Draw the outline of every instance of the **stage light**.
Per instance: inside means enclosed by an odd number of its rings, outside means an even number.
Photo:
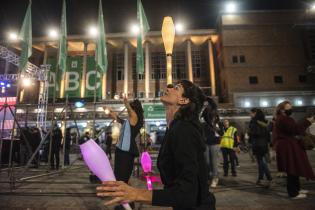
[[[52,28],[53,29],[49,29],[48,32],[48,36],[53,39],[57,39],[58,37],[58,31],[57,30]]]
[[[244,104],[245,107],[251,107],[251,103],[249,101],[245,101]]]
[[[303,105],[303,101],[301,100],[296,100],[295,103],[297,106],[302,106]]]
[[[74,106],[77,108],[81,108],[85,106],[85,103],[82,101],[78,101],[74,103]]]
[[[312,3],[310,7],[311,12],[312,11],[315,11],[315,3]]]
[[[6,84],[3,82],[1,82],[0,85],[3,86]]]
[[[98,36],[98,31],[97,27],[93,26],[90,26],[88,30],[89,36],[90,36],[94,38]]]
[[[237,10],[237,4],[234,2],[227,2],[225,6],[225,12],[230,13],[235,13]]]
[[[158,128],[161,124],[158,120],[155,124]]]
[[[181,23],[176,23],[175,25],[175,29],[177,33],[182,33],[184,30],[184,25]]]
[[[6,87],[9,88],[11,87],[11,84],[7,84]]]
[[[138,35],[140,31],[140,29],[138,25],[134,24],[131,26],[131,33],[135,35]]]
[[[22,81],[22,85],[25,87],[29,87],[32,83],[30,78],[23,78]]]
[[[8,35],[8,39],[11,41],[17,41],[18,40],[18,36],[17,33],[13,32],[9,32]]]
[[[262,107],[267,107],[269,105],[268,101],[262,101],[261,104]]]

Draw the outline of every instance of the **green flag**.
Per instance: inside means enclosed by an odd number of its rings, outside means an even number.
[[[60,32],[59,43],[58,62],[58,66],[61,71],[64,72],[66,71],[67,61],[67,34],[66,15],[66,5],[65,0],[63,0],[62,14],[61,19]]]
[[[98,21],[98,34],[96,46],[95,59],[97,67],[105,74],[107,70],[108,62],[107,57],[106,42],[105,31],[103,14],[102,5],[102,1],[100,0],[99,2]]]
[[[19,67],[22,72],[26,71],[28,60],[32,53],[32,29],[31,10],[31,2],[30,0],[26,13],[21,30],[20,29],[20,34],[19,34],[21,42],[21,50],[22,48],[21,55],[19,61]]]
[[[142,42],[143,41],[146,34],[149,30],[150,29],[149,26],[145,13],[144,9],[142,5],[141,0],[137,0],[137,18],[139,26],[139,30],[140,28],[139,34],[137,38],[137,54],[136,58],[137,66],[137,73],[139,74],[143,74],[144,72],[144,56]]]

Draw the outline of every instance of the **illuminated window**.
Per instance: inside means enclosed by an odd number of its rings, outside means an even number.
[[[113,54],[113,69],[115,73],[116,71],[116,79],[119,80],[124,80],[124,54],[120,53],[115,53],[117,54]]]

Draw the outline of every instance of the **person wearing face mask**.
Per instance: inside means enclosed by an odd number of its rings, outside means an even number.
[[[273,130],[275,133],[273,141],[276,143],[277,165],[279,172],[285,172],[287,175],[287,191],[290,198],[297,199],[308,197],[307,196],[308,191],[304,190],[301,190],[300,185],[299,177],[304,177],[308,179],[315,179],[315,177],[308,159],[306,152],[300,144],[296,136],[304,134],[306,129],[314,122],[314,116],[309,117],[300,124],[297,124],[291,116],[293,111],[291,103],[288,101],[284,101],[278,105],[276,109],[275,124]]]

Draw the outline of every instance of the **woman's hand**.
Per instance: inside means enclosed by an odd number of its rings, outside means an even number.
[[[111,197],[113,198],[109,201],[104,204],[106,205],[110,205],[114,204],[127,203],[137,201],[150,204],[152,203],[152,191],[141,189],[134,188],[125,183],[121,181],[110,181],[106,182],[103,182],[101,187],[96,187],[97,192],[97,196],[102,197]]]
[[[105,114],[110,116],[113,120],[117,120],[117,114],[116,113],[112,111],[113,110],[107,107],[103,107]]]
[[[107,182],[103,182],[101,187],[97,187],[96,189],[98,192],[97,191],[97,196],[102,197],[111,197],[113,198],[109,201],[104,204],[109,205],[123,203],[127,203],[131,202],[136,201],[139,194],[139,189],[134,188],[125,183],[121,181],[109,181]]]
[[[129,104],[128,99],[128,95],[124,93],[123,96],[123,103],[126,104],[124,105]]]

